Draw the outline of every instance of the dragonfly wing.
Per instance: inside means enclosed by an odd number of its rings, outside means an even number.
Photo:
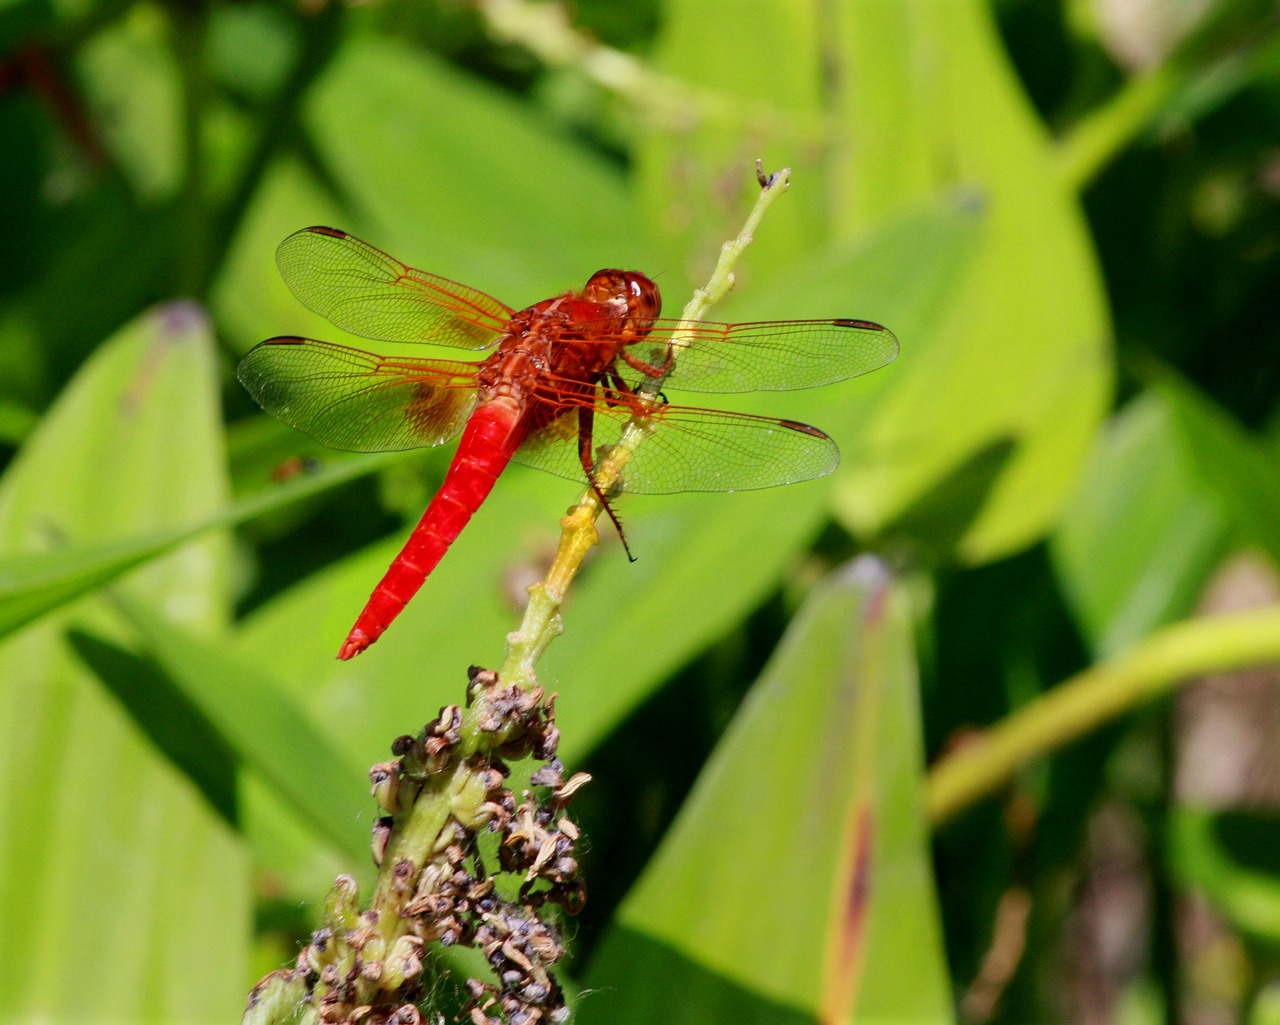
[[[401,450],[438,445],[460,433],[476,403],[475,364],[461,361],[386,358],[353,348],[309,339],[282,336],[258,344],[243,358],[236,372],[240,381],[266,411],[327,446],[341,450],[367,452]]]
[[[833,440],[821,430],[797,422],[745,414],[676,406],[662,406],[654,409],[651,433],[642,441],[624,470],[623,491],[639,494],[664,494],[684,492],[727,492],[765,488],[827,476],[839,465],[839,451]],[[572,480],[585,480],[578,452],[578,411],[572,410],[532,434],[516,453],[515,460]],[[618,442],[631,414],[624,408],[600,403],[593,409],[593,450]]]
[[[489,295],[456,282],[412,268],[347,233],[328,227],[312,227],[290,234],[277,249],[277,263],[284,280],[299,301],[340,328],[364,337],[401,342],[422,342],[471,349],[491,348],[504,330],[513,310]]]
[[[899,350],[898,341],[891,331],[867,320],[833,319],[722,324],[702,322],[681,333],[675,320],[659,320],[648,335],[629,346],[626,353],[643,362],[661,367],[672,353],[676,362],[665,387],[704,392],[741,392],[761,390],[791,390],[829,384],[874,371],[895,360]],[[645,377],[628,366],[624,375],[634,387]]]

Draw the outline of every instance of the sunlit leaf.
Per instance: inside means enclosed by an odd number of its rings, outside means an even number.
[[[0,834],[0,894],[9,920],[0,995],[13,1020],[228,1021],[238,1013],[246,962],[249,919],[247,863],[237,837],[194,787],[149,741],[71,652],[61,634],[69,616],[58,616],[29,627],[0,646]],[[206,516],[226,502],[216,368],[207,322],[197,307],[176,303],[142,317],[104,345],[71,382],[0,481],[0,547],[8,554],[130,536]],[[137,600],[154,604],[186,628],[207,633],[225,623],[228,605],[225,540],[211,537],[138,570],[119,585]],[[116,616],[81,602],[73,619],[108,638],[123,635]]]
[[[625,902],[589,973],[581,1021],[950,1021],[950,990],[943,965],[921,798],[922,759],[911,624],[904,594],[877,562],[866,558],[853,564],[814,592],[704,770],[665,840]]]
[[[799,210],[801,232],[765,225],[758,244],[770,267],[796,262],[813,250],[842,243],[926,200],[966,189],[984,213],[979,249],[942,317],[924,337],[899,330],[903,349],[895,374],[865,433],[866,460],[842,472],[834,506],[844,525],[866,534],[890,523],[976,454],[1008,440],[1014,446],[982,507],[957,542],[961,558],[983,561],[1026,545],[1044,532],[1071,493],[1075,474],[1107,405],[1111,379],[1109,329],[1099,277],[1074,197],[1055,178],[1052,150],[1007,62],[987,6],[973,1],[940,5],[930,1],[836,4],[825,18],[780,0],[745,5],[728,21],[715,6],[689,0],[670,4],[659,58],[662,68],[690,87],[741,97],[725,116],[708,114],[705,130],[687,137],[678,126],[646,134],[640,152],[649,217],[697,227],[680,238],[694,248],[714,246],[711,218],[693,212],[721,208],[734,162],[747,151],[795,167],[795,185],[812,196]],[[792,47],[809,61],[744,60],[764,40],[799,40]],[[823,145],[804,146],[795,136],[814,123],[824,125]],[[804,301],[826,306],[836,296],[806,288]],[[845,315],[878,317],[874,308]]]
[[[131,603],[127,613],[174,689],[195,706],[240,763],[262,777],[283,803],[358,865],[368,858],[368,829],[377,811],[368,794],[365,767],[348,762],[313,722],[300,713],[296,705],[281,695],[274,682],[256,667],[194,637],[164,621],[144,607]]]
[[[1225,539],[1227,523],[1221,507],[1208,490],[1180,438],[1170,396],[1153,391],[1134,400],[1101,435],[1079,483],[1078,493],[1066,510],[1050,545],[1058,576],[1077,621],[1098,655],[1110,655],[1132,644],[1157,627],[1189,613]]]

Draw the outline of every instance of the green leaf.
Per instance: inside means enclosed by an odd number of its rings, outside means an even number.
[[[124,639],[118,619],[98,605],[83,604],[29,628],[0,645],[0,875],[0,895],[8,926],[0,943],[0,999],[12,1019],[225,1022],[240,1012],[250,929],[248,867],[239,839],[83,666],[62,637],[69,621],[117,644]],[[0,551],[11,555],[71,540],[88,544],[205,517],[226,503],[217,368],[207,322],[197,307],[179,302],[147,314],[103,345],[72,380],[0,481]],[[119,586],[136,600],[154,605],[188,629],[210,632],[225,623],[228,612],[226,540],[213,536],[130,574]]]
[[[82,661],[121,704],[155,747],[192,781],[212,808],[234,829],[239,827],[237,787],[237,760],[234,753],[200,711],[177,690],[161,668],[152,661],[74,627],[68,633],[68,639]]]
[[[1101,435],[1080,479],[1078,492],[1065,511],[1050,546],[1056,574],[1078,624],[1097,656],[1104,657],[1125,649],[1161,625],[1180,619],[1191,611],[1206,577],[1222,550],[1228,524],[1220,505],[1208,490],[1178,430],[1177,398],[1160,390],[1143,393],[1116,416]]]
[[[595,269],[623,264],[644,266],[648,233],[616,170],[562,133],[528,106],[429,57],[424,51],[381,36],[352,36],[309,94],[304,116],[314,146],[369,241],[407,263],[489,290],[517,309],[568,287],[580,288]]]
[[[1189,383],[1170,377],[1160,383],[1159,389],[1170,403],[1176,429],[1180,432],[1182,445],[1208,491],[1214,495],[1222,511],[1241,539],[1264,549],[1276,564],[1280,566],[1280,475],[1277,464],[1260,442],[1247,434],[1227,412],[1216,406]]]
[[[841,474],[834,505],[843,524],[864,534],[882,529],[976,454],[1009,440],[1015,445],[982,507],[958,543],[962,559],[988,560],[1029,544],[1044,532],[1072,492],[1076,472],[1108,403],[1112,376],[1106,306],[1076,198],[1055,178],[1052,150],[1005,57],[987,6],[974,0],[945,4],[922,0],[893,4],[864,2],[835,5],[824,19],[782,0],[743,4],[728,21],[716,5],[684,0],[669,5],[658,63],[686,84],[729,97],[727,114],[707,113],[707,129],[691,135],[675,127],[645,135],[640,150],[648,218],[695,226],[680,239],[686,253],[711,252],[723,230],[695,211],[716,211],[721,224],[728,220],[722,188],[747,153],[794,166],[793,192],[806,193],[795,225],[763,227],[758,244],[765,267],[785,266],[827,246],[845,244],[866,230],[936,197],[966,189],[985,212],[979,248],[943,317],[927,336],[913,335],[873,307],[849,309],[841,315],[881,318],[899,334],[903,352],[866,432],[863,458]],[[780,47],[789,40],[787,53],[809,54],[808,60],[745,60],[753,46]],[[827,126],[818,145],[801,145],[796,136],[813,124]]]
[[[1230,538],[1261,547],[1280,565],[1280,481],[1275,460],[1267,449],[1188,383],[1169,376],[1122,410],[1102,437],[1052,543],[1055,570],[1078,622],[1098,655],[1114,654],[1162,625],[1189,614]]]
[[[294,160],[280,160],[270,169],[241,225],[214,290],[214,306],[240,349],[273,334],[290,333],[342,340],[342,333],[300,305],[283,284],[274,263],[274,251],[286,235],[310,224],[329,224],[349,230],[404,262],[479,287],[518,308],[570,287],[579,288],[598,266],[645,266],[650,234],[616,171],[505,94],[449,69],[426,53],[389,38],[354,34],[345,39],[337,57],[314,83],[303,111],[304,123],[335,196]]]
[[[169,527],[130,538],[99,544],[74,545],[46,552],[26,553],[0,559],[0,639],[84,595],[212,530],[228,527],[283,508],[382,467],[403,456],[380,454],[354,458],[343,458],[329,466],[236,502],[189,526]],[[62,537],[56,522],[45,526],[52,540]]]
[[[94,123],[100,124],[115,165],[125,174],[137,195],[150,200],[167,198],[177,191],[183,170],[181,73],[167,35],[172,31],[160,7],[142,6],[133,9],[131,17],[121,18],[89,39],[81,54],[79,71],[92,106]]]
[[[1175,809],[1170,824],[1170,841],[1168,845],[1174,873],[1180,884],[1202,892],[1234,927],[1274,943],[1280,939],[1280,885],[1273,855],[1278,834],[1275,818],[1240,813],[1222,814],[1207,808],[1184,805]]]
[[[319,728],[298,709],[260,669],[182,631],[139,604],[130,602],[125,609],[174,690],[202,714],[204,721],[239,762],[261,776],[282,803],[357,864],[364,864],[369,858],[368,831],[376,810],[369,797],[365,767],[346,759]]]
[[[672,828],[623,905],[590,970],[578,1016],[583,1021],[950,1021],[952,1000],[942,957],[922,799],[923,764],[911,619],[904,591],[877,561],[864,557],[815,589],[705,768]]]

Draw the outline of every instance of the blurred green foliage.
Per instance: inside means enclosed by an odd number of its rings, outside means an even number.
[[[882,321],[902,340],[899,362],[863,380],[807,392],[734,397],[732,408],[814,422],[840,441],[844,464],[826,481],[747,494],[621,499],[635,565],[609,535],[565,605],[565,631],[544,660],[569,766],[596,776],[578,799],[592,899],[574,931],[577,1014],[613,1021],[1188,1020],[1197,1010],[1264,1022],[1273,1014],[1280,879],[1273,850],[1280,779],[1267,745],[1280,723],[1275,676],[1257,672],[1138,711],[1062,750],[1066,724],[1000,794],[927,840],[924,767],[1075,674],[1200,611],[1280,603],[1280,443],[1275,396],[1280,389],[1280,17],[1262,0],[1131,6],[1104,0],[855,0],[613,3],[277,3],[254,0],[6,0],[0,12],[0,742],[0,1016],[7,1021],[227,1021],[257,976],[291,959],[336,871],[372,876],[361,856],[373,807],[357,770],[462,694],[468,664],[497,665],[524,586],[543,569],[574,486],[514,467],[386,638],[353,664],[333,661],[339,641],[445,471],[448,450],[391,458],[328,453],[254,409],[232,372],[252,343],[282,332],[344,340],[290,296],[272,264],[278,241],[310,223],[340,226],[416,266],[475,285],[517,308],[582,283],[599,266],[633,266],[657,277],[673,316],[739,227],[755,186],[753,160],[792,168],[794,184],[761,228],[719,319],[843,316]]]

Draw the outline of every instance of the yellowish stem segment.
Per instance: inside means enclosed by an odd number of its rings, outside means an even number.
[[[1280,605],[1260,610],[1202,618],[1175,624],[1155,633],[1130,650],[1078,674],[1006,717],[976,740],[937,762],[929,776],[926,797],[929,819],[938,826],[1006,782],[1018,768],[1061,747],[1147,701],[1165,695],[1191,677],[1280,661]]]
[[[604,508],[595,489],[588,486],[580,500],[561,521],[562,533],[556,556],[545,578],[529,588],[530,599],[520,629],[509,635],[506,657],[499,674],[504,683],[528,686],[534,682],[534,668],[549,644],[563,630],[559,612],[568,588],[579,571],[587,552],[600,541],[596,522]],[[774,200],[785,191],[791,181],[789,168],[766,177],[760,173],[761,191],[738,236],[722,246],[719,260],[705,288],[697,289],[684,310],[671,344],[675,363],[681,350],[689,344],[690,329],[734,287],[733,267],[754,239],[754,233]],[[640,392],[640,405],[615,444],[611,445],[596,467],[596,485],[600,492],[608,495],[623,485],[626,465],[654,427],[652,411],[660,407],[657,395],[668,375],[646,381]]]

